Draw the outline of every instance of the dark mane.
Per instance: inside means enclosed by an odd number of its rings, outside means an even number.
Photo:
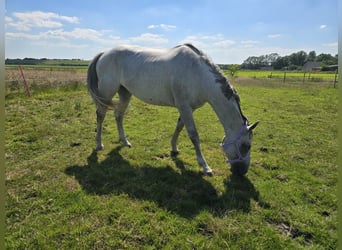
[[[198,55],[200,56],[202,60],[206,63],[210,70],[214,75],[217,83],[221,84],[221,88],[224,95],[229,99],[233,96],[234,97],[238,99],[239,99],[237,93],[234,89],[230,84],[226,77],[224,76],[218,66],[212,62],[208,56],[191,44],[183,44],[192,50]]]
[[[202,60],[206,63],[215,77],[216,82],[220,84],[222,93],[228,98],[228,100],[233,97],[236,101],[240,110],[241,115],[246,123],[247,123],[247,119],[242,113],[242,111],[240,107],[240,99],[238,94],[236,91],[229,82],[228,80],[223,74],[218,66],[212,62],[208,56],[191,44],[187,43],[183,45],[186,46],[196,53],[196,54],[200,56]]]

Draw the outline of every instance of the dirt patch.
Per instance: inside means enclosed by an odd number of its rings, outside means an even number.
[[[289,222],[269,222],[269,224],[273,227],[277,229],[281,234],[296,240],[301,244],[305,246],[308,246],[312,244],[312,240],[313,236],[311,233],[307,232],[305,232],[299,228],[290,224]]]

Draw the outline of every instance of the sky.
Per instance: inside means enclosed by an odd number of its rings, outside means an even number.
[[[183,43],[191,43],[203,51],[216,63],[222,64],[241,63],[250,56],[258,56],[273,53],[277,53],[282,56],[303,50],[308,53],[313,50],[318,54],[322,53],[337,54],[338,50],[338,0],[199,0],[174,0],[170,1],[156,0],[120,0],[31,0],[7,0],[5,8],[5,58],[23,58],[27,57],[38,58],[80,59],[90,60],[98,53],[123,44],[157,48],[170,48]]]

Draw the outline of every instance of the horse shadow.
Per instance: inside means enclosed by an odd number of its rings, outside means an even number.
[[[171,212],[176,213],[185,218],[192,218],[198,214],[201,210],[207,210],[216,216],[220,216],[231,210],[237,210],[249,213],[252,199],[259,201],[259,194],[256,190],[251,182],[245,177],[241,177],[232,175],[225,180],[225,190],[223,194],[218,195],[213,185],[203,177],[200,173],[185,169],[184,164],[181,160],[175,157],[173,159],[175,164],[181,171],[176,171],[169,165],[156,167],[148,165],[136,166],[132,165],[120,155],[120,146],[111,151],[106,159],[100,162],[98,160],[97,151],[94,150],[87,158],[87,164],[82,166],[78,165],[69,166],[65,169],[65,173],[70,176],[74,176],[81,186],[83,190],[90,194],[101,195],[106,195],[111,194],[115,195],[126,194],[130,197],[136,199],[152,201]]]

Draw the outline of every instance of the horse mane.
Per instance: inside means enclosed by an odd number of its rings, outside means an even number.
[[[212,60],[204,53],[193,45],[188,43],[187,43],[183,45],[189,48],[199,56],[203,60],[215,77],[216,82],[220,84],[221,84],[221,89],[224,95],[229,99],[233,97],[237,98],[239,101],[239,96],[235,90],[231,85],[227,79],[223,74],[218,66],[212,62]]]
[[[228,100],[233,97],[236,101],[238,104],[239,109],[242,117],[244,119],[245,123],[248,123],[248,119],[242,113],[242,111],[240,105],[240,98],[238,94],[231,84],[230,84],[228,80],[223,74],[218,66],[212,62],[212,60],[204,53],[193,45],[189,43],[187,43],[183,45],[189,48],[199,56],[205,63],[213,74],[215,78],[215,81],[221,85],[221,90],[224,95],[228,98]]]

